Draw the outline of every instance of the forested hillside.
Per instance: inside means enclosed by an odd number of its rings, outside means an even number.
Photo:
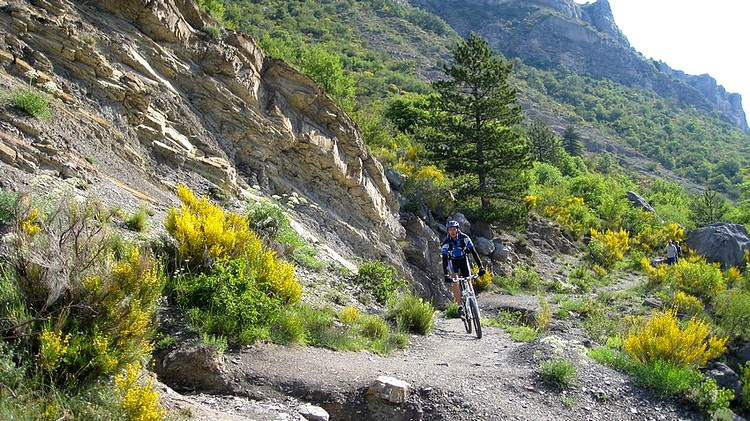
[[[223,22],[258,38],[267,53],[281,57],[310,74],[341,104],[358,115],[363,129],[378,124],[371,121],[393,99],[406,94],[431,92],[427,82],[440,77],[440,66],[449,59],[448,51],[460,37],[445,21],[429,12],[391,0],[366,1],[334,0],[324,2],[292,1],[287,2],[222,0],[205,3]],[[521,60],[510,57],[515,66],[512,77],[529,122],[539,115],[560,135],[567,125],[579,126],[587,143],[598,141],[617,142],[648,157],[651,176],[658,176],[657,167],[663,167],[696,184],[725,194],[735,200],[740,197],[745,167],[749,164],[747,147],[750,135],[723,120],[717,112],[707,112],[651,90],[625,85],[606,78],[578,74],[561,65],[547,62],[541,68],[528,65]],[[536,5],[529,5],[529,13],[548,15],[558,12]],[[471,5],[452,5],[451,13],[472,13]],[[495,14],[493,19],[511,21],[522,17]],[[460,30],[464,32],[472,29],[464,24]],[[378,143],[371,136],[367,141]]]

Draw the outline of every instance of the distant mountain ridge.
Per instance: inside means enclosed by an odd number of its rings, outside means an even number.
[[[410,5],[424,9],[439,16],[465,38],[473,31],[489,41],[491,46],[509,58],[519,58],[529,65],[547,70],[560,66],[581,75],[589,75],[599,79],[607,79],[632,87],[650,89],[661,96],[676,99],[679,103],[692,106],[707,112],[717,112],[721,119],[746,132],[750,132],[740,94],[728,92],[709,75],[692,76],[671,68],[667,64],[647,59],[633,48],[617,26],[608,0],[600,0],[582,5],[577,4],[572,0],[406,0]]]

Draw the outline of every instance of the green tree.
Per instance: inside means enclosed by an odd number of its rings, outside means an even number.
[[[429,121],[430,130],[422,135],[426,150],[432,159],[445,167],[446,172],[464,181],[460,192],[474,198],[479,196],[482,210],[491,210],[491,198],[504,203],[505,208],[512,207],[519,208],[529,184],[526,170],[530,169],[529,149],[527,141],[517,128],[522,119],[522,112],[516,101],[517,90],[509,86],[508,80],[513,67],[512,63],[494,55],[486,41],[473,33],[468,39],[459,42],[452,51],[455,64],[442,68],[449,79],[432,82],[437,94],[433,102],[434,118]]]
[[[350,75],[345,74],[343,66],[338,55],[328,52],[322,45],[316,44],[303,50],[301,58],[301,70],[307,74],[323,87],[328,94],[344,109],[350,111],[353,109],[355,98],[354,79]]]
[[[708,188],[702,195],[695,198],[691,204],[691,214],[693,219],[697,226],[702,226],[721,221],[724,217],[728,210],[726,199],[717,192]]]
[[[579,134],[577,133],[572,125],[568,125],[565,130],[562,137],[562,141],[563,147],[568,154],[572,156],[582,156],[584,151],[584,146],[582,142]]]
[[[560,161],[562,149],[561,140],[549,127],[543,120],[537,118],[532,123],[527,132],[527,137],[529,142],[532,160],[557,165]]]

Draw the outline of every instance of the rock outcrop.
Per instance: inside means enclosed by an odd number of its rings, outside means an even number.
[[[80,2],[53,0],[39,2],[17,0],[2,3],[0,10],[0,88],[7,91],[30,88],[46,90],[51,102],[52,119],[36,119],[8,106],[1,109],[2,131],[0,138],[1,187],[51,189],[63,179],[74,180],[77,187],[114,200],[123,208],[135,208],[144,203],[158,212],[175,204],[174,185],[183,182],[202,194],[216,187],[235,193],[283,197],[295,195],[305,200],[294,209],[309,240],[331,244],[340,255],[387,259],[401,269],[407,270],[397,241],[406,234],[398,219],[398,207],[380,164],[367,152],[355,123],[310,78],[281,61],[266,57],[253,39],[235,31],[211,31],[219,26],[192,1],[120,1]],[[49,185],[38,185],[44,174]]]
[[[715,223],[706,226],[697,228],[688,232],[686,241],[688,247],[699,255],[704,257],[709,263],[717,262],[721,264],[723,269],[727,269],[732,266],[744,269],[745,265],[744,255],[745,251],[750,249],[750,240],[744,226],[739,224],[719,223]]]

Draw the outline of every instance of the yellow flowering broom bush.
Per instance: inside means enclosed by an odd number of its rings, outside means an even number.
[[[704,366],[709,359],[720,356],[726,349],[727,337],[721,338],[709,335],[709,327],[706,322],[694,318],[690,319],[684,327],[681,326],[675,309],[664,311],[655,311],[645,323],[640,323],[631,330],[623,342],[623,349],[638,362],[646,364],[658,361],[666,361],[679,366],[685,366],[696,368]]]

